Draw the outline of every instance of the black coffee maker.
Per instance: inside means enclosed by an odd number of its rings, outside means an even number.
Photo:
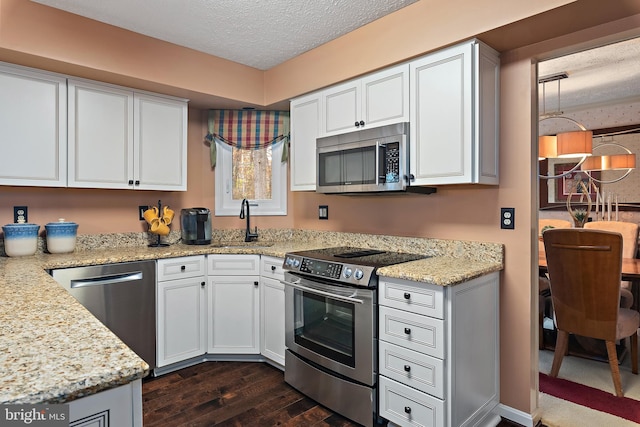
[[[211,224],[211,214],[209,209],[201,207],[181,209],[181,235],[183,244],[198,245],[210,244],[212,231]]]

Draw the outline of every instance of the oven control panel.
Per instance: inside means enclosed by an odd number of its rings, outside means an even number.
[[[368,286],[374,269],[371,267],[353,265],[337,262],[333,262],[287,254],[284,262],[283,269],[301,273],[311,276],[320,277],[341,282],[362,286]]]
[[[342,264],[318,260],[307,258],[303,258],[299,270],[300,272],[336,280],[340,279],[342,271]]]

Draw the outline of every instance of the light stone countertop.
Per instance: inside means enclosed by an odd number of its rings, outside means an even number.
[[[124,344],[46,273],[48,269],[207,254],[257,254],[283,258],[287,252],[337,246],[365,247],[427,254],[430,258],[378,269],[380,275],[446,286],[454,285],[482,275],[503,269],[503,245],[495,243],[466,242],[329,232],[289,231],[264,232],[262,241],[245,245],[237,232],[215,236],[212,245],[195,246],[176,243],[179,239],[172,232],[174,243],[165,247],[150,247],[140,244],[140,236],[120,235],[79,236],[76,252],[69,254],[50,254],[40,251],[34,256],[11,258],[0,255],[0,403],[62,403],[134,381],[147,375],[149,366]]]

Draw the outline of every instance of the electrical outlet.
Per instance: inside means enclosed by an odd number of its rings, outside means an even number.
[[[515,229],[515,208],[501,208],[501,229]]]
[[[18,223],[22,222],[27,223],[28,221],[28,207],[26,206],[14,206],[14,223]]]
[[[144,220],[144,216],[143,215],[145,211],[149,209],[149,207],[147,206],[139,206],[138,209],[139,216],[139,220]]]
[[[319,219],[322,220],[328,220],[328,205],[319,205],[318,209]]]

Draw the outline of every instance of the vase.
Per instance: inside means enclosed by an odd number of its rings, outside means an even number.
[[[574,222],[574,227],[577,228],[583,228],[588,219],[588,217],[586,217],[583,219],[579,219],[575,217],[572,217]]]

